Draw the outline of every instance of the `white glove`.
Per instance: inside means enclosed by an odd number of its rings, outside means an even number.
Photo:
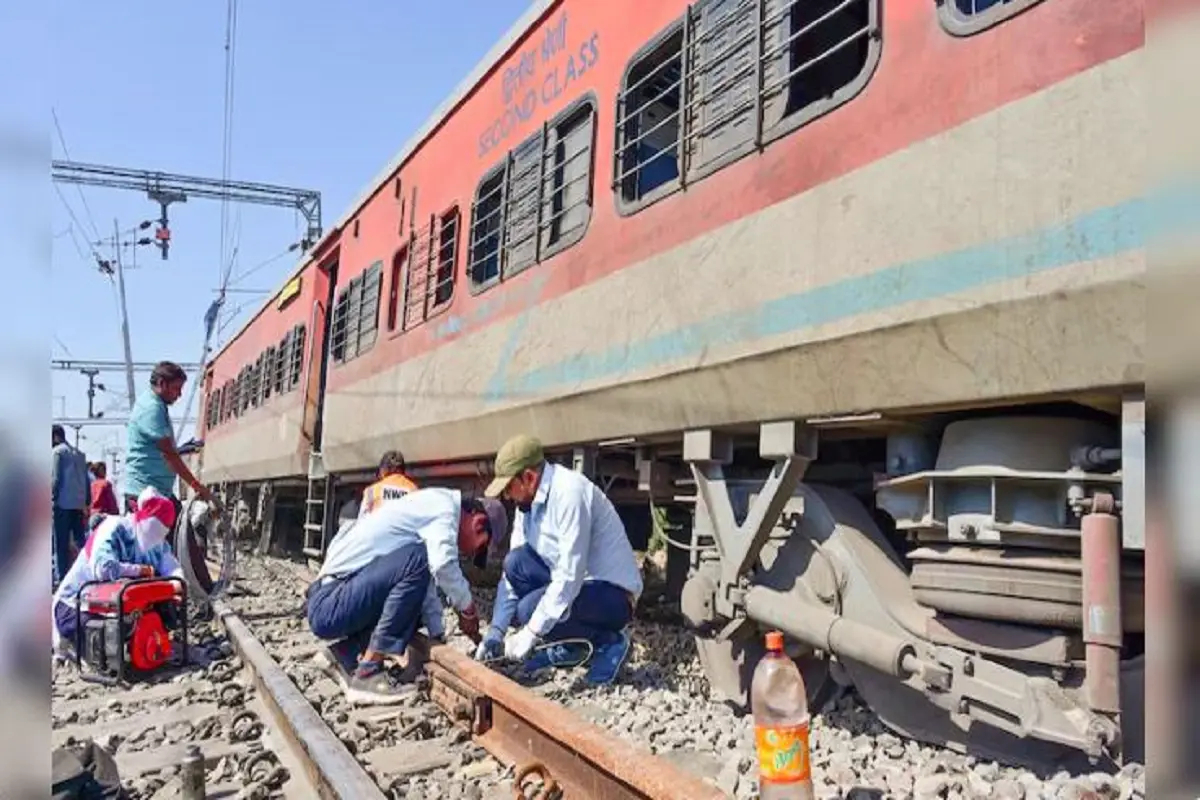
[[[524,627],[515,633],[507,637],[504,644],[505,656],[510,659],[519,661],[525,659],[533,648],[537,637],[528,627]]]

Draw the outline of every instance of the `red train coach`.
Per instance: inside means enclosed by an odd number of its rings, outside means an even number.
[[[1056,749],[1119,760],[1137,748],[1123,723],[1138,713],[1118,699],[1140,697],[1143,535],[1137,514],[1120,516],[1114,553],[1086,550],[1080,532],[1116,507],[1140,509],[1145,307],[1143,197],[1145,114],[1140,97],[1145,33],[1142,0],[609,0],[538,1],[351,208],[285,290],[215,359],[209,375],[203,479],[236,488],[270,487],[288,537],[318,558],[334,522],[327,510],[354,494],[385,448],[400,447],[420,479],[478,487],[500,442],[518,430],[538,434],[557,458],[595,475],[622,509],[634,538],[647,537],[651,503],[675,522],[681,603],[713,686],[736,702],[756,657],[753,621],[783,628],[802,649],[813,692],[850,681],[897,731],[1015,759]],[[1083,602],[1104,584],[1118,632],[1096,633]],[[302,324],[308,343],[292,350],[282,337]],[[1096,569],[1121,562],[1120,591]],[[286,375],[290,394],[262,374]]]

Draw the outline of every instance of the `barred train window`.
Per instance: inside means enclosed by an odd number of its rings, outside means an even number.
[[[287,378],[288,371],[287,366],[291,358],[292,338],[292,333],[290,330],[280,342],[276,351],[276,360],[274,368],[274,382],[276,394],[283,394],[289,390]]]
[[[630,62],[618,100],[614,185],[620,209],[628,214],[693,182],[845,103],[864,87],[878,61],[880,46],[880,0],[700,0]]]
[[[304,360],[304,347],[306,330],[304,324],[297,324],[291,332],[291,345],[287,373],[287,390],[291,390],[300,384],[302,377],[302,371]]]
[[[581,240],[591,218],[595,104],[589,97],[573,104],[508,153],[503,164],[490,171],[480,183],[472,209],[472,221],[467,273],[474,293],[549,258]]]
[[[276,368],[276,348],[273,346],[267,348],[264,352],[262,358],[262,399],[264,403],[269,399],[273,391]]]
[[[346,288],[339,293],[335,304],[331,332],[330,351],[333,362],[345,363],[368,351],[373,345],[377,337],[380,286],[382,277],[382,262],[376,262],[364,272],[350,281]]]
[[[938,16],[944,28],[953,35],[967,36],[989,28],[1042,1],[1040,0],[935,0],[938,7]]]
[[[401,319],[402,330],[411,329],[445,308],[452,297],[456,267],[459,218],[459,208],[455,207],[443,214],[431,216],[427,224],[412,234],[409,242],[399,252],[393,265],[393,289],[389,301],[389,329],[395,329],[397,316]],[[404,275],[403,292],[398,292],[396,288],[402,269]],[[397,305],[403,308],[403,314],[398,314]]]

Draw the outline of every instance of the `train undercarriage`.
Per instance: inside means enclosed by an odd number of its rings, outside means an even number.
[[[550,456],[593,476],[615,501],[637,549],[647,548],[655,508],[667,521],[667,582],[684,620],[695,632],[697,650],[715,694],[745,707],[750,675],[759,657],[764,628],[782,629],[805,677],[815,709],[841,687],[851,687],[894,730],[913,739],[1043,770],[1083,761],[1099,767],[1143,759],[1144,590],[1144,403],[1140,397],[1113,395],[1058,402],[894,416],[879,414],[779,422],[603,442]],[[235,487],[244,528],[277,551],[300,551],[313,499],[302,481]],[[327,482],[325,536],[348,514],[370,474],[366,471]],[[426,473],[425,482],[478,488],[480,463]]]

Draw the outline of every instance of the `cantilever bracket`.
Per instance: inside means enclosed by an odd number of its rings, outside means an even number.
[[[708,515],[720,557],[722,586],[734,584],[752,568],[786,504],[801,481],[809,463],[817,457],[817,433],[797,422],[764,423],[760,428],[760,455],[776,462],[741,525],[737,525],[721,464],[731,460],[731,447],[710,430],[688,431],[684,438],[684,457],[688,462],[695,480],[701,509]],[[726,591],[717,591],[718,610],[725,614],[731,613]]]

